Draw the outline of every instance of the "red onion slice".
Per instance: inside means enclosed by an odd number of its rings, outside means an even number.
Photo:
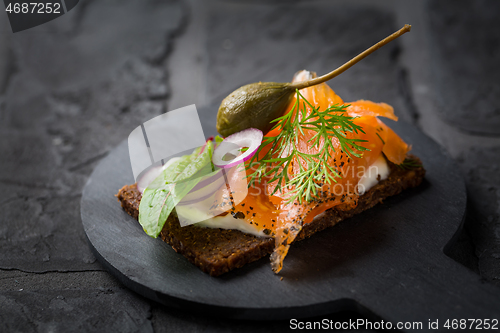
[[[230,168],[248,160],[254,155],[262,143],[263,135],[262,130],[251,128],[236,133],[225,138],[215,150],[212,157],[212,161],[216,166],[224,168]],[[228,154],[239,150],[244,147],[248,147],[247,151],[240,155],[226,162],[223,158]]]
[[[207,175],[203,176],[193,189],[189,192],[193,192],[196,191],[213,183],[217,181],[221,178],[223,178],[222,169],[219,169]]]
[[[213,194],[222,186],[225,182],[224,178],[222,174],[222,170],[218,170],[220,171],[208,175],[201,178],[200,182],[180,201],[184,203],[187,203],[199,201],[200,199],[204,199]]]

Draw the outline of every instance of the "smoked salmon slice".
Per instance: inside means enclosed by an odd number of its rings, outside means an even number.
[[[362,100],[346,103],[325,83],[300,90],[300,92],[307,101],[323,110],[333,105],[349,105],[344,109],[348,116],[355,117],[354,123],[362,127],[362,132],[355,133],[347,132],[346,137],[366,140],[358,144],[369,150],[356,151],[361,157],[354,156],[343,151],[337,138],[331,137],[334,150],[327,163],[335,167],[341,177],[336,178],[336,183],[318,185],[320,189],[316,198],[308,202],[304,200],[288,202],[287,198],[293,189],[280,186],[276,192],[277,181],[269,182],[270,178],[264,178],[261,183],[249,188],[249,192],[246,198],[232,208],[231,215],[244,217],[246,221],[265,234],[275,238],[275,249],[271,257],[271,266],[276,273],[280,271],[291,244],[302,229],[303,225],[311,222],[314,217],[330,208],[349,209],[356,207],[359,196],[356,188],[360,178],[360,171],[372,165],[382,154],[391,162],[397,164],[402,163],[411,147],[377,117],[384,117],[397,121],[393,108],[388,104]],[[317,132],[305,129],[300,135],[295,149],[308,153],[319,152],[324,142],[320,141],[319,147],[312,146],[311,139]],[[308,168],[303,160],[294,160],[288,170],[289,177],[292,178],[300,172],[301,168]],[[306,71],[301,71],[295,75],[294,82],[311,79],[316,74]],[[266,133],[267,138],[279,135],[279,128]],[[266,154],[270,147],[265,147],[259,154],[260,159]],[[291,103],[286,112],[291,112],[295,103],[295,98]],[[306,116],[311,114],[311,107],[306,105]],[[303,117],[298,112],[294,117]],[[247,175],[253,172],[249,169]]]

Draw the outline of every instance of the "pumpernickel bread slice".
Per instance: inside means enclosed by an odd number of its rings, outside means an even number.
[[[177,217],[171,213],[161,232],[162,240],[170,244],[175,251],[185,256],[189,261],[197,266],[203,271],[213,276],[217,276],[266,256],[273,252],[275,244],[274,238],[259,237],[236,230],[230,230],[199,227],[195,225],[180,227]],[[320,218],[315,218],[313,222],[305,225],[297,237],[296,241],[309,237],[313,234],[372,207],[381,202],[386,198],[400,193],[405,189],[418,186],[423,180],[426,170],[422,167],[403,169],[392,163],[388,162],[390,169],[390,174],[388,178],[381,181],[360,197],[358,204],[354,209],[346,210],[341,210],[335,207],[326,211]],[[136,184],[125,186],[119,190],[117,197],[122,206],[127,213],[136,219],[138,218],[141,194],[137,189]],[[408,158],[421,165],[420,159],[410,154]]]

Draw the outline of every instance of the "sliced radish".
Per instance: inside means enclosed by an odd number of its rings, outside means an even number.
[[[262,131],[254,128],[250,128],[231,135],[224,139],[221,143],[215,150],[212,157],[212,161],[216,166],[224,168],[230,168],[248,160],[254,155],[262,143],[263,135]],[[249,148],[241,154],[240,153],[242,148],[246,147]],[[229,160],[225,160],[229,155],[231,155]]]

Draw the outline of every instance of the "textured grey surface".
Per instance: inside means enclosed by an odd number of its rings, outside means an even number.
[[[494,16],[498,11],[498,1],[459,2],[453,1],[335,1],[295,1],[284,9],[281,1],[277,6],[246,1],[113,1],[83,0],[69,14],[34,29],[12,35],[4,14],[0,14],[0,188],[3,194],[0,200],[0,331],[7,331],[89,331],[187,331],[226,331],[285,330],[288,323],[258,324],[223,321],[161,307],[123,289],[95,260],[88,248],[79,217],[81,190],[94,166],[138,124],[166,110],[201,102],[216,104],[228,92],[242,84],[262,80],[289,80],[295,71],[304,67],[322,74],[405,23],[413,24],[412,32],[393,45],[374,54],[330,84],[347,101],[362,98],[391,103],[401,118],[413,121],[438,142],[458,161],[467,184],[469,203],[465,228],[449,254],[493,284],[500,284],[500,133],[498,129],[498,23]],[[75,316],[58,297],[84,316]],[[120,315],[109,315],[115,306]],[[331,317],[340,320],[351,315]]]
[[[432,65],[434,76],[433,85],[441,114],[447,121],[463,130],[483,135],[500,135],[500,83],[497,76],[500,71],[500,22],[497,17],[500,12],[500,3],[496,1],[481,0],[477,1],[434,0],[429,3],[429,26],[432,32],[429,37],[432,41]]]
[[[0,292],[0,318],[2,325],[2,331],[9,332],[66,332],[73,331],[126,332],[154,332],[150,318],[151,314],[149,304],[137,300],[141,297],[124,290],[116,289],[89,289],[81,288],[70,290],[10,291]]]
[[[487,149],[480,147],[465,151],[458,159],[465,176],[469,197],[468,208],[469,212],[467,217],[466,226],[471,235],[473,241],[475,245],[475,254],[477,257],[478,270],[485,279],[500,285],[500,234],[499,230],[500,216],[500,161],[500,147],[495,147]]]
[[[11,76],[5,90],[0,130],[2,159],[0,163],[0,187],[10,196],[6,198],[9,209],[4,212],[0,245],[8,255],[0,257],[0,267],[29,271],[101,269],[87,247],[79,219],[79,203],[82,187],[95,163],[139,124],[165,111],[165,100],[168,95],[167,72],[163,65],[170,48],[171,39],[181,27],[185,14],[180,2],[135,2],[92,1],[83,3],[62,18],[36,28],[10,36],[11,42],[10,48],[17,71]]]

